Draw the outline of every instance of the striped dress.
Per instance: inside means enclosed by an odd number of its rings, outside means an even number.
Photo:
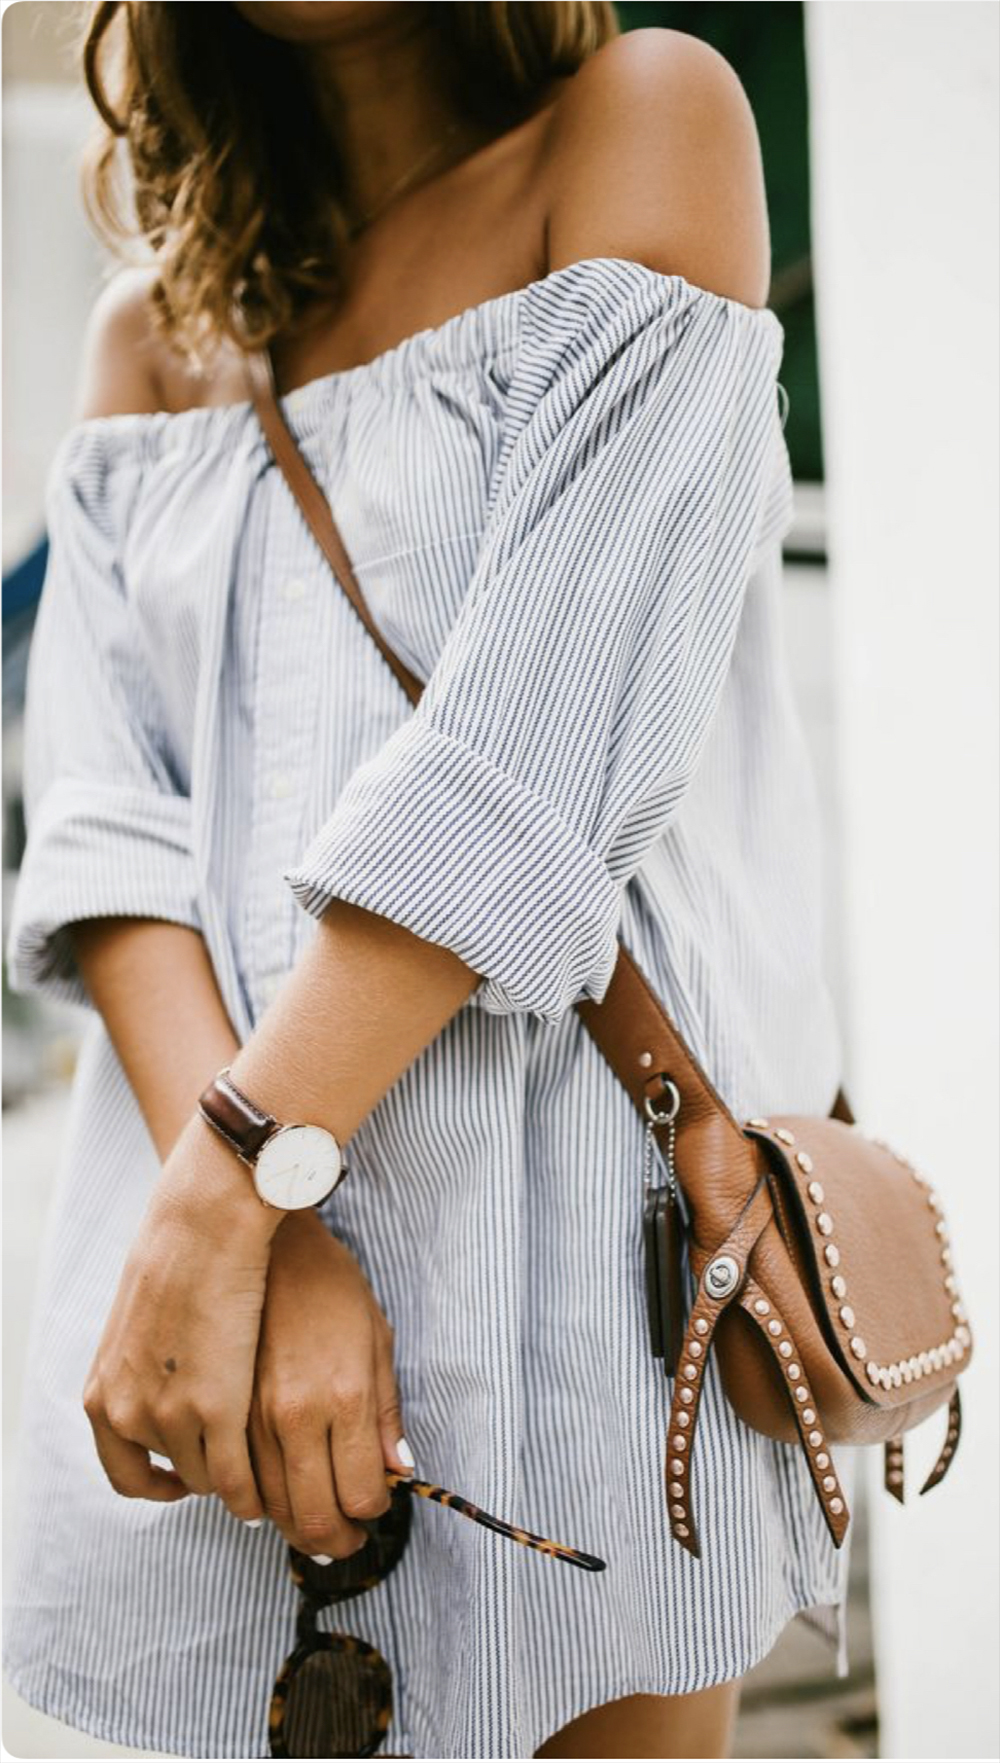
[[[365,1120],[349,1144],[351,1174],[322,1215],[357,1256],[394,1328],[403,1413],[419,1471],[507,1519],[604,1557],[607,1573],[585,1576],[417,1500],[409,1549],[386,1583],[321,1620],[375,1642],[392,1666],[396,1706],[385,1749],[421,1757],[523,1758],[582,1710],[623,1695],[691,1692],[747,1671],[800,1611],[841,1647],[847,1552],[833,1550],[797,1449],[752,1433],[734,1415],[709,1367],[693,1474],[703,1560],[679,1552],[669,1537],[662,1469],[670,1388],[649,1350],[641,1269],[642,1123],[571,1006],[604,993],[622,934],[735,1113],[826,1112],[841,1078],[839,1039],[822,965],[822,849],[815,786],[788,675],[781,625],[781,545],[793,508],[777,381],[784,335],[777,318],[622,258],[589,258],[461,312],[358,366],[324,375],[282,399],[287,420],[331,500],[376,622],[427,688],[415,713],[330,575],[246,404],[88,419],[64,435],[47,484],[51,556],[30,657],[24,775],[28,838],[6,945],[12,986],[86,1004],[64,926],[88,915],[131,913],[198,928],[238,1037],[249,1036],[336,895],[454,949],[482,977],[475,993]],[[164,1505],[119,1498],[102,1475],[81,1403],[82,1385],[159,1162],[100,1017],[90,1015],[75,1078],[32,1338],[4,1656],[16,1690],[50,1714],[109,1740],[199,1757],[265,1757],[269,1689],[292,1642],[295,1595],[276,1530],[247,1531],[213,1496]],[[850,1493],[850,1452],[836,1461]]]

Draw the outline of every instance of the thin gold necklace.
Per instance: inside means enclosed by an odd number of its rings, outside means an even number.
[[[415,179],[432,164],[456,133],[460,125],[459,119],[455,119],[444,133],[418,161],[407,169],[400,178],[394,181],[376,204],[361,212],[348,227],[348,236],[353,237],[371,223],[404,190],[412,186]]]

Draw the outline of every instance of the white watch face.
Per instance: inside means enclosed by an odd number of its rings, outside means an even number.
[[[322,1201],[336,1186],[342,1174],[343,1164],[340,1148],[335,1137],[324,1128],[308,1124],[296,1124],[280,1128],[265,1143],[254,1164],[254,1180],[259,1194],[273,1206],[288,1210],[304,1208]]]

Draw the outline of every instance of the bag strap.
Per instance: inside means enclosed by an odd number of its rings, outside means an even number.
[[[248,357],[248,369],[255,407],[274,458],[290,486],[305,519],[340,585],[404,691],[414,704],[419,698],[423,686],[385,641],[370,614],[326,498],[311,472],[281,413],[277,399],[272,361],[269,351],[260,351]]]
[[[679,1150],[696,1133],[703,1148],[711,1144],[712,1163],[729,1166],[734,1186],[742,1190],[752,1167],[753,1147],[690,1049],[626,947],[619,941],[619,956],[603,1001],[581,1000],[574,1006],[606,1061],[648,1124],[668,1078],[676,1087],[680,1098],[676,1129]],[[386,643],[370,614],[328,502],[304,458],[280,408],[270,350],[247,355],[247,375],[254,407],[269,445],[306,522],[338,582],[411,703],[418,703],[424,686]],[[854,1119],[841,1089],[830,1112],[842,1119]],[[684,1161],[678,1173],[684,1186]]]

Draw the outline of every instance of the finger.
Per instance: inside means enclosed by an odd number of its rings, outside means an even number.
[[[266,1515],[288,1543],[294,1542],[292,1508],[285,1480],[283,1457],[277,1439],[264,1421],[263,1416],[255,1401],[252,1407],[247,1429],[248,1445],[255,1480]]]
[[[203,1444],[207,1470],[212,1492],[218,1496],[233,1516],[245,1523],[263,1519],[264,1509],[253,1472],[245,1431],[231,1426],[216,1426],[203,1431]]]
[[[340,1559],[348,1557],[367,1541],[364,1529],[346,1519],[336,1498],[329,1434],[317,1417],[295,1413],[278,1425],[277,1434],[283,1460],[284,1477],[291,1506],[295,1546],[313,1556],[321,1554]]]
[[[341,1388],[334,1396],[331,1438],[334,1478],[337,1501],[344,1514],[353,1519],[371,1519],[386,1511],[391,1503],[379,1430],[375,1391],[375,1363],[365,1384]]]
[[[194,1416],[172,1423],[160,1422],[159,1431],[162,1441],[162,1454],[168,1458],[190,1492],[200,1495],[206,1495],[213,1491],[204,1446],[200,1421]]]
[[[90,1420],[98,1455],[108,1480],[115,1491],[125,1497],[168,1502],[185,1497],[189,1491],[176,1473],[152,1464],[146,1448],[117,1434],[106,1420],[93,1416]]]
[[[387,1333],[376,1338],[375,1377],[375,1393],[377,1420],[384,1461],[387,1466],[408,1475],[415,1469],[413,1454],[405,1435],[397,1382],[394,1369],[391,1336]]]

